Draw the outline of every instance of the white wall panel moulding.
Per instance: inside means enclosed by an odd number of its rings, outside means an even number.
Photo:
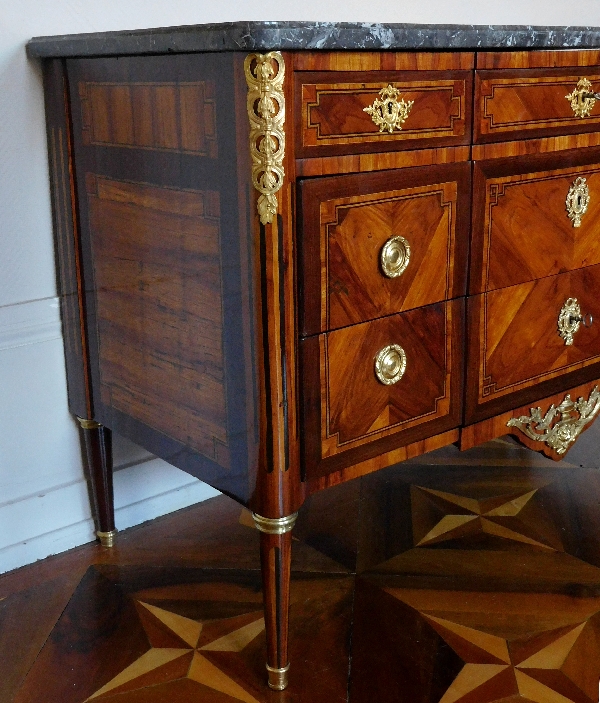
[[[63,495],[56,491],[49,501],[56,505],[61,504],[71,520],[47,520],[44,531],[38,528],[38,534],[0,549],[0,574],[8,571],[95,540],[94,527],[93,522],[83,504],[84,485],[68,487]],[[116,523],[119,530],[134,526],[168,513],[190,506],[215,496],[219,493],[209,486],[197,480],[188,481],[159,495],[148,497],[144,500],[122,505],[116,509]],[[40,507],[34,499],[26,501],[27,505],[15,506],[16,510],[31,516]],[[79,500],[72,501],[74,492],[78,494]],[[50,518],[53,511],[42,511]]]
[[[0,351],[62,338],[59,305],[58,298],[54,297],[0,307]]]

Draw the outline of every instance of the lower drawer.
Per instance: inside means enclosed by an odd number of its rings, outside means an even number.
[[[585,382],[598,376],[600,360],[600,264],[505,288],[469,298],[468,307],[468,352],[465,421],[469,424]],[[574,319],[588,315],[593,317],[592,325],[588,327]]]
[[[460,424],[463,358],[462,349],[464,310],[463,299],[431,305],[303,339],[300,345],[302,369],[302,403],[304,472],[307,479],[316,478],[455,427]]]

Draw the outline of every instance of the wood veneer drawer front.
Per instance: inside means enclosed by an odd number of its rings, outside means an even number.
[[[297,135],[297,155],[301,157],[348,154],[436,146],[468,144],[470,137],[471,121],[472,71],[344,71],[310,72],[295,73],[295,87],[298,130]],[[407,113],[404,121],[399,123],[391,130],[377,123],[366,109],[376,107],[381,102],[387,103],[381,108],[388,111],[395,109],[387,105],[388,96],[383,92],[389,87],[399,92],[389,96],[395,102],[406,107]]]
[[[301,324],[303,334],[308,335],[342,327],[463,295],[465,288],[470,202],[470,163],[401,169],[385,172],[305,180],[300,183],[300,207],[302,215],[301,274],[303,297]]]
[[[493,141],[518,139],[572,133],[597,131],[600,127],[600,104],[595,104],[585,117],[572,109],[570,96],[585,84],[579,82],[584,79],[591,83],[590,91],[600,91],[600,68],[592,67],[573,68],[477,71],[475,78],[475,141],[480,143]]]
[[[472,294],[496,289],[600,263],[600,148],[590,148],[558,154],[476,162],[474,169],[474,207],[470,288]]]
[[[598,376],[600,360],[600,264],[582,269],[494,291],[470,298],[468,305],[468,330],[469,344],[466,417],[467,423],[488,417],[579,384]],[[570,316],[565,304],[573,298],[579,306],[581,316],[592,315],[594,320],[590,327],[581,324],[573,336],[571,345],[559,332],[559,318],[563,310]]]
[[[304,442],[304,465],[307,478],[318,477],[380,454],[458,426],[460,421],[462,389],[463,299],[428,306],[301,340]],[[392,385],[383,384],[376,376],[376,359],[379,352],[391,345],[400,345],[405,356],[405,370],[400,379]]]

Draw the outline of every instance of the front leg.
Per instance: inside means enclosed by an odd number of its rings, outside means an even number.
[[[81,418],[77,418],[82,429],[88,471],[91,487],[93,515],[97,528],[97,535],[103,547],[113,547],[117,531],[115,527],[114,512],[113,479],[112,444],[111,430],[95,421]]]
[[[268,684],[270,688],[281,691],[287,687],[289,666],[288,650],[291,558],[292,530],[297,518],[297,512],[287,517],[272,519],[253,514],[256,527],[261,532],[260,540],[263,594],[267,645],[267,660]]]

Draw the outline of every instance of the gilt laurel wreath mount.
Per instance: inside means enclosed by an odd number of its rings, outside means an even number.
[[[250,54],[245,58],[244,67],[248,89],[247,108],[250,125],[249,145],[252,162],[252,182],[254,187],[260,194],[257,205],[261,224],[271,223],[278,210],[276,194],[282,187],[284,180],[284,169],[283,162],[285,151],[285,99],[283,89],[285,73],[285,64],[281,52],[274,51],[266,54]]]
[[[519,429],[530,439],[544,443],[559,455],[564,454],[577,439],[587,424],[593,420],[600,409],[600,390],[597,385],[591,392],[588,401],[581,397],[574,402],[568,394],[558,406],[552,404],[546,414],[542,416],[541,408],[532,408],[529,415],[511,419],[507,423],[507,427],[515,427]]]

